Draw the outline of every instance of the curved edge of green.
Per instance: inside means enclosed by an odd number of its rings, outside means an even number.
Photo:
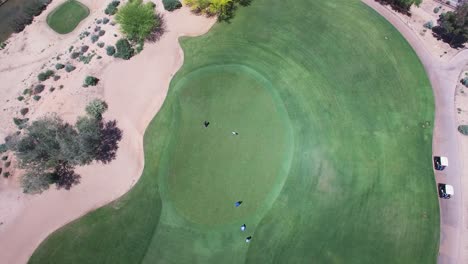
[[[73,32],[80,23],[89,16],[90,12],[90,9],[84,4],[79,1],[75,0],[67,0],[61,4],[53,9],[47,16],[46,18],[46,22],[49,27],[57,33],[63,35]],[[82,17],[79,20],[69,31],[63,31],[57,30],[57,28],[51,24],[51,20],[52,16],[56,14],[63,6],[70,3],[71,2],[73,2],[81,6],[86,12],[86,14]]]

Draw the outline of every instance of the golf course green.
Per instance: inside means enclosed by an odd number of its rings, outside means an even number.
[[[185,54],[184,65],[173,79],[164,105],[144,134],[145,168],[139,181],[131,191],[113,203],[96,210],[58,230],[42,243],[30,259],[30,263],[328,263],[436,263],[439,238],[439,210],[431,162],[432,122],[434,109],[432,91],[424,70],[415,53],[401,35],[383,18],[358,0],[310,1],[253,0],[251,6],[239,8],[230,23],[218,23],[204,36],[180,40]],[[243,223],[248,228],[243,232],[239,229]],[[244,242],[247,236],[253,236],[250,243]],[[239,207],[234,206],[235,201],[243,201]]]
[[[88,16],[90,12],[88,8],[83,4],[78,1],[74,0],[68,0],[62,4],[49,13],[47,17],[47,22],[50,27],[55,31],[60,34],[66,34],[72,32],[80,22]]]

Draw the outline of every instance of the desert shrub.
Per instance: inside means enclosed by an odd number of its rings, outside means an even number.
[[[8,159],[8,156],[2,156],[2,160],[5,161]]]
[[[468,135],[468,125],[460,125],[459,127],[458,125],[458,130],[461,134],[466,135]]]
[[[34,95],[33,98],[35,101],[39,101],[41,98],[42,97],[38,95]]]
[[[102,119],[102,115],[108,108],[108,106],[106,102],[102,100],[98,99],[95,99],[89,103],[86,107],[85,110],[88,115],[97,119]]]
[[[3,177],[8,178],[10,176],[10,172],[4,172],[3,175]]]
[[[82,53],[86,53],[89,49],[89,46],[85,45],[81,47],[81,51]]]
[[[59,89],[63,89],[64,87],[64,85],[60,85],[59,88]]]
[[[154,9],[150,2],[143,3],[143,0],[134,0],[127,3],[121,7],[116,16],[116,21],[120,24],[120,28],[123,34],[125,34],[127,38],[133,41],[141,41],[146,39],[161,26],[161,21],[160,17],[156,14]]]
[[[114,55],[116,50],[115,50],[114,46],[107,46],[106,49],[106,54],[110,56],[113,56]]]
[[[4,165],[5,167],[6,168],[10,167],[11,163],[12,162],[8,161],[7,162],[6,161]]]
[[[103,48],[105,45],[105,43],[103,42],[98,42],[97,45],[98,47]]]
[[[21,177],[21,186],[23,190],[24,193],[31,194],[37,194],[41,193],[49,188],[50,184],[54,183],[53,182],[51,173],[45,173],[32,170],[31,170]]]
[[[99,37],[98,35],[92,35],[91,38],[92,43],[94,43],[98,41]]]
[[[68,52],[71,52],[73,50],[74,46],[73,45],[69,47]]]
[[[48,79],[53,75],[54,75],[54,71],[52,70],[47,70],[44,72],[42,72],[37,76],[39,81],[44,81]]]
[[[53,78],[54,81],[58,81],[61,77],[62,76],[57,75],[56,74]]]
[[[127,60],[131,58],[134,54],[135,51],[127,39],[121,39],[117,41],[116,46],[116,52],[114,56],[118,58],[123,58],[121,59]]]
[[[433,10],[434,13],[438,13],[440,11],[441,7],[439,5],[437,8],[436,6]]]
[[[98,34],[100,36],[104,36],[106,31],[104,30],[100,30]]]
[[[77,68],[73,66],[74,65],[68,64],[65,66],[65,71],[67,72],[71,72]]]
[[[79,57],[80,55],[80,53],[78,52],[72,52],[70,56],[72,59],[75,59]]]
[[[104,18],[103,19],[103,24],[107,24],[110,20],[106,17]]]
[[[96,22],[97,24],[101,24],[102,23],[102,19],[97,19]]]
[[[432,29],[433,27],[434,26],[432,21],[429,21],[427,22],[422,26],[428,29]]]
[[[464,77],[461,81],[462,84],[466,87],[468,87],[468,77]]]
[[[45,86],[46,85],[41,84],[37,84],[34,88],[34,94],[38,94],[42,92],[44,90]]]
[[[117,7],[119,6],[120,2],[121,1],[111,1],[113,2],[109,3],[105,10],[105,14],[109,15],[113,15],[117,13],[118,9]]]
[[[24,97],[22,96],[18,96],[17,99],[19,101],[23,101],[24,99]]]
[[[94,28],[94,32],[98,32],[102,29],[101,28],[100,26],[97,26]]]
[[[23,116],[27,114],[29,112],[29,108],[22,108],[20,111],[20,112]]]
[[[22,128],[26,125],[29,120],[29,118],[15,118],[17,117],[13,118],[13,121],[16,126],[21,129]]]
[[[86,76],[84,81],[84,85],[85,87],[90,86],[94,86],[98,84],[99,80],[99,79],[93,76]]]
[[[23,90],[23,95],[30,95],[32,92],[32,90],[28,88],[27,88]]]
[[[165,10],[172,11],[181,8],[182,6],[181,2],[177,0],[163,0],[162,2],[165,9]]]
[[[66,66],[64,64],[58,63],[55,65],[56,70],[59,70],[64,68]]]
[[[102,59],[102,56],[99,55],[98,57],[97,55],[97,59]]]
[[[50,87],[49,90],[51,92],[55,91],[55,88],[54,87]]]
[[[3,153],[7,151],[8,149],[7,145],[5,144],[0,144],[0,153]]]

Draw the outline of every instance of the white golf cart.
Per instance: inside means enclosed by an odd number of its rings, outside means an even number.
[[[434,156],[434,168],[437,170],[441,171],[445,169],[448,165],[448,158],[446,157],[440,156]]]
[[[450,199],[454,194],[454,190],[453,186],[447,184],[439,183],[438,187],[439,193],[439,197],[445,199]]]

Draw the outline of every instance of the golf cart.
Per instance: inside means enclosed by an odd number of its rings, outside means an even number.
[[[447,184],[439,183],[438,187],[439,193],[439,197],[445,199],[449,199],[454,195],[454,191],[453,186]]]
[[[434,165],[435,169],[441,171],[445,169],[448,165],[448,161],[447,157],[440,156],[434,156]]]

